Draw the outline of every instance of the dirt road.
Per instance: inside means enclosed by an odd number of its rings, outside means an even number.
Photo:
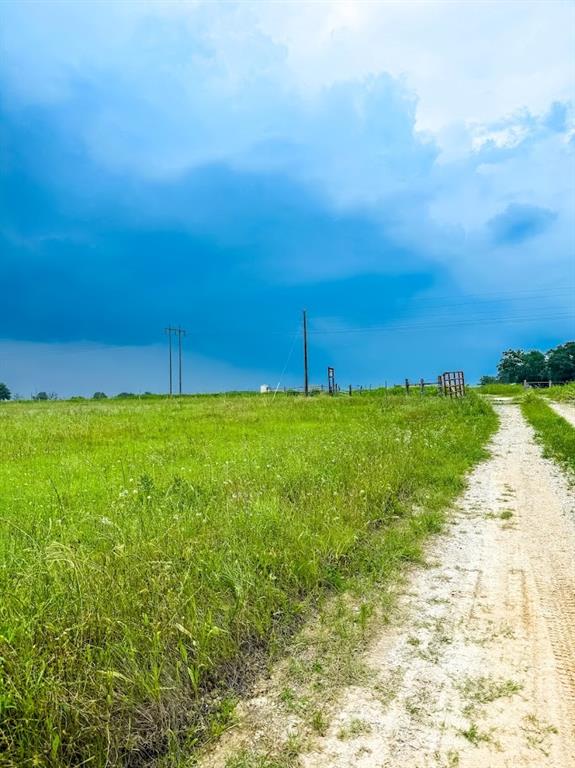
[[[304,768],[575,768],[575,493],[557,467],[545,459],[517,405],[501,400],[495,403],[502,424],[491,445],[492,457],[474,470],[448,533],[436,539],[429,551],[429,567],[413,572],[396,620],[378,632],[366,658],[370,673],[366,681],[343,689],[329,710],[323,733],[306,740],[298,757]],[[259,731],[274,726],[273,696],[267,695],[256,708]],[[206,766],[226,765],[225,751],[212,754]]]
[[[558,403],[551,402],[550,404],[553,409],[566,420],[575,427],[575,406],[567,403]]]

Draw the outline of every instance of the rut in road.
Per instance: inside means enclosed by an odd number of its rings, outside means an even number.
[[[550,402],[551,407],[561,416],[573,426],[575,427],[575,406],[568,403],[554,402]]]
[[[575,494],[565,475],[543,455],[517,405],[503,399],[493,402],[502,423],[491,444],[491,457],[471,473],[467,490],[460,499],[449,532],[435,540],[429,551],[430,566],[412,573],[395,622],[377,633],[365,660],[370,672],[366,682],[344,688],[328,713],[324,734],[307,740],[298,762],[304,768],[567,768],[575,765]],[[269,690],[244,706],[238,732],[209,755],[204,766],[226,766],[233,745],[255,743],[261,733],[283,733],[299,724],[282,722],[286,715],[276,706],[278,691]]]

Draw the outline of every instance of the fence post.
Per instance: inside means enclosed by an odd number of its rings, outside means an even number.
[[[350,383],[349,388],[349,395],[351,398],[352,394],[352,386]]]
[[[409,393],[410,384],[408,378],[405,379],[405,384],[406,394],[410,394]]]

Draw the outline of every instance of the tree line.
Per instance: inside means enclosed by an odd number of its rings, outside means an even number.
[[[31,400],[38,401],[43,401],[56,400],[60,399],[58,394],[54,392],[39,391],[31,396]],[[142,395],[129,392],[121,392],[115,396],[116,399],[135,398],[148,397],[153,396],[153,393],[146,391]],[[0,401],[7,401],[13,398],[12,392],[5,383],[0,382]],[[101,391],[97,391],[92,395],[91,399],[95,400],[101,400],[108,399],[108,395]],[[72,396],[69,400],[83,400],[90,399],[82,396]],[[16,395],[16,399],[23,399]]]
[[[497,367],[497,376],[482,376],[481,384],[500,383],[545,382],[562,383],[575,380],[575,342],[570,341],[543,352],[536,350],[508,349],[502,355]]]

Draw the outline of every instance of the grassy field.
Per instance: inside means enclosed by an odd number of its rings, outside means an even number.
[[[441,517],[440,513],[462,488],[464,474],[483,454],[482,447],[497,423],[489,406],[473,395],[462,401],[392,394],[345,398],[196,397],[179,400],[19,403],[0,406],[0,564],[0,766],[138,766],[169,750],[171,741],[184,739],[190,748],[222,714],[226,700],[212,713],[210,692],[235,686],[254,655],[278,646],[321,595],[343,588],[348,575],[369,567],[385,571],[387,559],[408,559],[410,540],[422,539]],[[400,538],[393,531],[405,520],[410,521]]]
[[[559,461],[571,470],[575,472],[575,429],[549,406],[542,397],[529,393],[522,400],[521,407],[525,416],[534,428],[537,436],[543,446],[546,455]]]

